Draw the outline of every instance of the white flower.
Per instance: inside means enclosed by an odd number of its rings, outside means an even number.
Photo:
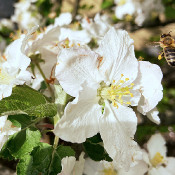
[[[133,140],[134,135],[136,130],[137,120],[136,116],[133,110],[129,108],[129,104],[136,105],[140,98],[140,94],[138,90],[134,90],[132,82],[136,79],[138,70],[138,62],[135,57],[134,52],[133,42],[125,31],[119,31],[117,32],[112,28],[105,36],[98,50],[98,52],[103,58],[100,63],[100,55],[88,49],[80,48],[73,48],[63,49],[58,59],[58,64],[56,68],[56,76],[64,90],[69,94],[75,97],[75,100],[67,105],[64,115],[58,123],[54,131],[54,133],[64,140],[74,142],[80,143],[100,132],[102,138],[104,143],[104,146],[109,155],[115,162],[117,167],[123,167],[126,169],[130,168],[131,163],[135,162],[134,158],[138,151],[136,150],[137,144]],[[103,105],[104,103],[104,111],[102,114]]]
[[[140,26],[146,21],[148,21],[152,18],[159,15],[160,14],[164,12],[164,7],[161,1],[162,0],[141,0],[143,1],[135,0],[117,0],[114,2],[118,5],[117,6],[115,10],[115,13],[116,17],[120,19],[124,19],[127,15],[132,16],[132,17],[135,21],[136,24]]]
[[[56,64],[57,58],[57,56],[59,52],[62,47],[62,43],[63,43],[69,39],[69,43],[74,43],[74,39],[75,40],[80,44],[81,43],[87,43],[91,40],[90,39],[85,30],[81,30],[75,31],[69,28],[68,27],[72,19],[72,17],[70,13],[64,13],[59,16],[59,17],[55,19],[55,23],[53,25],[49,25],[45,30],[45,31],[39,34],[36,39],[31,42],[29,47],[27,51],[28,55],[40,53],[42,58],[45,61],[40,63],[40,65],[47,79],[49,79],[53,69]],[[34,82],[35,83],[36,81],[39,85],[43,79],[38,79],[40,73],[37,70],[35,73],[37,74],[36,78]],[[37,87],[39,86],[34,86]]]
[[[4,144],[8,139],[9,137],[19,131],[20,131],[20,128],[14,127],[11,122],[12,121],[7,120],[7,116],[1,116],[0,119],[0,150],[1,150]]]
[[[11,18],[12,21],[17,23],[20,29],[23,30],[28,30],[28,29],[40,24],[41,22],[41,18],[42,18],[37,9],[35,5],[31,4],[32,3],[28,0],[22,0],[24,1],[20,1],[14,4],[15,9],[14,14]]]
[[[114,162],[110,162],[104,161],[96,162],[92,160],[89,158],[88,157],[85,161],[84,170],[84,174],[87,175],[137,175],[144,175],[145,171],[146,173],[148,168],[144,161],[139,161],[138,164],[130,168],[128,172],[127,172],[122,169],[117,169],[113,163]]]
[[[100,15],[101,14],[97,13],[94,18],[94,22],[92,19],[86,18],[83,19],[81,25],[84,30],[86,30],[89,35],[91,39],[96,39],[99,44],[101,40],[107,32],[111,26],[110,23],[109,19],[107,15],[100,16]]]
[[[145,162],[149,164],[149,166],[150,166],[148,171],[148,175],[174,175],[175,170],[174,169],[175,162],[175,158],[171,157],[166,157],[166,155],[167,149],[165,145],[166,143],[164,139],[161,135],[162,134],[154,134],[149,140],[147,144],[148,154],[145,151],[144,156]]]
[[[31,36],[31,34],[37,29],[33,28],[27,35],[22,35],[21,38],[16,40],[7,47],[5,52],[1,59],[0,66],[0,99],[10,96],[12,92],[12,88],[16,85],[21,85],[25,83],[26,82],[30,82],[31,78],[31,74],[27,71],[26,70],[30,63],[30,58],[28,58],[25,54],[25,46],[26,48],[27,41]]]
[[[54,133],[64,140],[79,143],[84,142],[88,138],[100,132],[105,148],[109,155],[116,163],[118,167],[123,167],[127,169],[135,160],[133,157],[138,154],[137,145],[133,140],[137,124],[137,119],[134,111],[128,106],[138,106],[141,112],[146,112],[147,113],[154,108],[162,97],[162,92],[161,79],[162,75],[160,69],[158,66],[145,62],[138,62],[135,57],[134,53],[133,40],[130,39],[127,32],[119,30],[116,32],[112,27],[105,36],[96,52],[80,47],[63,49],[58,57],[58,62],[56,68],[56,77],[59,81],[65,92],[75,97],[75,100],[67,105],[63,116],[55,128]],[[157,76],[159,72],[161,76]],[[154,99],[151,95],[155,95]],[[158,92],[154,93],[156,89]],[[156,80],[153,83],[152,80]]]
[[[84,157],[84,153],[83,151],[79,157],[79,159],[80,160],[76,161],[76,158],[71,156],[72,157],[66,157],[61,160],[62,168],[61,174],[60,172],[58,175],[83,175],[84,165],[85,161]]]

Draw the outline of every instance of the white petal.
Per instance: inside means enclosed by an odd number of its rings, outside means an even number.
[[[80,95],[74,99],[74,101],[70,103],[66,106],[64,114],[60,121],[57,124],[55,129],[54,130],[55,135],[59,136],[63,140],[72,142],[81,143],[85,141],[87,137],[88,138],[93,136],[99,132],[99,128],[98,124],[99,122],[99,118],[102,114],[102,109],[100,105],[98,105],[98,100],[96,96],[97,95],[97,91],[91,88],[87,88],[84,90],[80,91]]]
[[[170,173],[163,167],[161,166],[157,168],[152,168],[148,171],[148,175],[175,175]]]
[[[84,173],[86,175],[101,175],[101,173],[104,169],[103,161],[99,161],[99,162],[91,160],[93,159],[88,158],[85,160]]]
[[[148,168],[147,164],[143,161],[139,161],[138,164],[133,167],[130,168],[128,172],[121,170],[119,170],[118,175],[143,175],[147,172]]]
[[[166,144],[165,139],[160,135],[162,134],[156,134],[152,136],[151,137],[147,143],[147,147],[149,154],[150,159],[152,159],[155,155],[158,151],[164,158],[164,159],[166,158],[166,154],[167,150],[165,144]]]
[[[72,172],[72,175],[83,175],[83,173],[85,161],[84,157],[85,153],[83,151],[79,157],[79,159],[80,160],[76,161],[74,168]]]
[[[153,108],[152,110],[147,113],[146,114],[149,119],[153,122],[157,124],[160,124],[160,120],[159,115],[158,117],[159,111],[158,112],[157,108]]]
[[[138,80],[139,82],[141,92],[143,96],[139,103],[138,110],[143,114],[145,114],[154,108],[162,98],[163,97],[163,93],[162,91],[163,89],[161,84],[162,76],[163,76],[162,73],[161,69],[157,65],[149,63],[150,62],[144,61],[140,61],[139,64],[139,70],[140,80]]]
[[[121,74],[123,74],[125,79],[127,78],[131,79],[127,82],[129,83],[133,81],[136,78],[138,70],[138,62],[135,56],[133,42],[133,40],[131,39],[126,31],[119,30],[115,31],[115,29],[111,28],[104,37],[97,51],[103,58],[102,63],[99,69],[103,72],[104,76],[106,77],[106,81],[112,82],[112,80],[116,80],[117,81],[121,78]]]
[[[173,157],[168,157],[167,159],[167,163],[165,169],[172,175],[174,175],[175,169],[175,158]]]
[[[125,107],[119,104],[119,108],[117,109],[107,102],[105,102],[105,112],[104,116],[100,119],[99,128],[100,126],[100,132],[104,145],[105,148],[111,158],[116,162],[116,166],[119,168],[123,168],[126,170],[128,170],[130,166],[133,161],[134,155],[137,155],[137,146],[136,142],[133,141],[133,139],[136,129],[137,124],[137,120],[136,116],[134,112],[131,108]]]
[[[94,84],[96,84],[101,81],[101,78],[97,68],[97,62],[98,54],[92,51],[82,48],[77,49],[73,48],[68,48],[70,49],[63,49],[58,57],[58,63],[56,67],[55,74],[56,77],[65,91],[67,93],[71,95],[76,97],[78,94],[79,90],[81,90],[81,84],[85,81],[90,85],[94,86]]]
[[[67,13],[69,12],[60,14],[60,16],[56,18],[55,19],[55,25],[57,25],[61,26],[70,24],[72,20],[72,16],[71,13]]]
[[[0,100],[3,98],[10,96],[12,92],[13,85],[9,84],[11,85],[0,85]]]
[[[64,157],[61,161],[62,169],[61,173],[57,174],[60,175],[71,175],[71,173],[74,167],[76,161],[75,157],[70,156],[72,157],[65,156],[67,157]]]
[[[0,128],[3,128],[7,119],[7,116],[1,116],[0,119]],[[0,132],[1,134],[1,129]]]
[[[61,33],[59,37],[59,41],[61,41],[67,38],[70,40],[73,40],[81,43],[82,44],[89,43],[91,39],[89,36],[89,35],[85,30],[81,30],[75,31],[68,28],[61,28]]]

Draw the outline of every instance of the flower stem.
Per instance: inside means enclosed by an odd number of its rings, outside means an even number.
[[[50,92],[53,102],[55,97],[54,94],[54,93],[50,85],[47,81],[47,79],[39,64],[37,63],[35,63],[35,64],[40,72],[45,82],[47,87]]]

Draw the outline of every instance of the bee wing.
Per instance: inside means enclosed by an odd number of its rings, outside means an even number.
[[[146,46],[148,46],[159,47],[160,46],[160,42],[149,42],[151,43],[147,43]]]

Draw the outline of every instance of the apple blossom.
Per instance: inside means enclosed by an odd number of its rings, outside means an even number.
[[[12,21],[17,23],[20,29],[23,30],[28,30],[28,29],[40,24],[41,24],[41,15],[39,14],[38,9],[34,6],[30,0],[22,0],[14,4],[15,9],[14,14],[11,18]]]
[[[96,52],[81,47],[77,48],[72,47],[63,49],[58,57],[58,62],[56,68],[56,77],[65,91],[72,96],[76,97],[74,101],[69,103],[65,109],[64,115],[58,123],[54,131],[54,133],[64,140],[79,143],[84,142],[88,138],[100,132],[105,148],[109,155],[118,166],[128,168],[133,161],[133,156],[138,154],[136,150],[137,144],[133,140],[137,124],[137,119],[134,111],[128,106],[138,106],[142,97],[147,102],[140,105],[142,109],[148,112],[154,108],[162,97],[162,88],[160,84],[161,80],[161,76],[150,86],[146,83],[151,83],[151,79],[147,82],[148,78],[153,74],[152,68],[159,71],[161,70],[156,66],[146,62],[138,62],[134,53],[133,40],[130,39],[127,32],[119,30],[116,32],[112,27],[105,36]],[[152,103],[152,98],[148,92],[153,85],[153,93],[158,86],[160,86],[160,93],[157,94],[158,98]],[[141,68],[144,70],[150,70],[149,75],[143,75],[145,72]],[[158,85],[155,84],[159,81]]]
[[[131,167],[129,171],[127,172],[126,172],[122,169],[117,169],[113,163],[113,162],[102,161],[98,162],[94,161],[89,158],[87,158],[86,160],[85,158],[85,162],[84,173],[86,175],[137,175],[144,175],[144,173],[146,173],[148,168],[145,162],[141,160],[135,166]]]
[[[147,145],[148,153],[144,152],[144,158],[145,162],[149,165],[148,174],[149,175],[174,175],[174,172],[175,158],[171,157],[166,157],[167,149],[165,145],[166,143],[165,139],[160,135],[162,134],[156,134],[152,136],[151,137],[147,143]]]
[[[140,97],[140,95],[137,90],[133,91],[132,82],[136,79],[138,70],[138,62],[135,57],[133,49],[133,42],[125,31],[119,31],[116,33],[113,27],[106,35],[98,50],[99,52],[103,52],[103,64],[97,69],[99,62],[98,60],[100,55],[88,49],[81,48],[72,48],[64,49],[58,57],[58,64],[56,68],[56,76],[64,90],[69,94],[76,97],[75,100],[67,105],[64,115],[57,125],[54,132],[58,136],[67,141],[82,143],[88,138],[100,132],[105,148],[111,157],[116,161],[118,166],[124,166],[127,170],[133,161],[133,156],[138,154],[136,150],[137,144],[133,140],[134,134],[136,130],[137,120],[135,113],[128,105],[132,103],[133,105],[137,104]],[[104,111],[102,114],[103,102],[105,104]],[[122,47],[121,48],[118,44],[119,42]],[[115,94],[116,92],[116,98],[113,98]]]
[[[130,19],[134,19],[136,24],[140,26],[146,21],[148,21],[153,17],[157,16],[164,12],[164,7],[161,1],[162,0],[148,0],[150,1],[145,0],[141,1],[135,0],[125,0],[127,1],[121,0],[115,0],[115,2],[117,5],[116,10],[115,8],[115,13],[116,17],[120,19],[124,19],[127,15]],[[156,16],[152,16],[153,13]]]
[[[12,88],[16,85],[21,85],[27,82],[29,83],[31,79],[31,74],[26,70],[30,63],[30,58],[25,55],[25,49],[27,42],[27,40],[31,37],[32,33],[37,29],[35,28],[33,28],[29,33],[25,35],[21,35],[21,37],[10,44],[6,49],[4,54],[1,58],[0,63],[0,71],[1,69],[0,76],[0,99],[10,96],[12,92]]]

